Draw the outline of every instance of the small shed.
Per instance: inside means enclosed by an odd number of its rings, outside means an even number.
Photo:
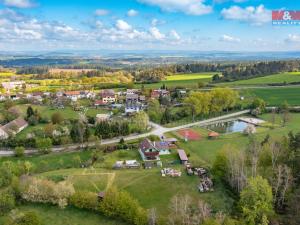
[[[209,139],[215,139],[219,137],[219,133],[213,131],[209,133],[208,136]]]
[[[188,163],[188,158],[184,150],[180,149],[178,150],[177,150],[181,163],[185,165],[186,164]]]

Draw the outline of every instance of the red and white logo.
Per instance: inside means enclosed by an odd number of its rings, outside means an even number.
[[[290,10],[279,10],[277,11],[272,11],[272,23],[275,25],[300,25],[300,11]]]

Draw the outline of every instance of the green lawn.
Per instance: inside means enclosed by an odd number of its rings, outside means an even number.
[[[60,209],[56,206],[45,205],[41,204],[26,204],[18,207],[18,209],[22,211],[33,211],[37,213],[42,220],[44,225],[127,225],[120,221],[115,220],[106,218],[99,214],[83,210],[81,210],[69,207],[65,209]],[[5,218],[0,217],[0,224],[3,224]]]
[[[300,106],[300,87],[284,87],[280,88],[272,88],[254,89],[242,90],[240,91],[240,95],[247,97],[248,96],[256,96],[261,98],[265,100],[268,105],[273,106],[280,105],[285,101],[287,101],[290,105],[299,106]]]
[[[245,80],[241,80],[228,83],[224,83],[220,85],[231,86],[250,85],[264,85],[268,84],[287,83],[300,82],[300,72],[290,72],[288,73],[284,73],[272,75],[261,77]]]
[[[15,162],[22,161],[27,161],[31,162],[34,166],[33,170],[34,169],[41,169],[38,167],[43,166],[43,171],[53,170],[57,170],[61,168],[70,168],[74,167],[74,165],[73,158],[76,156],[80,156],[82,162],[83,162],[91,158],[92,151],[88,150],[90,151],[81,151],[69,153],[54,153],[46,155],[40,155],[28,156],[19,158],[15,157],[0,157],[0,163],[1,163],[8,160]],[[43,161],[48,163],[46,165],[42,163]]]
[[[206,83],[210,82],[212,77],[212,76],[217,73],[197,73],[193,74],[177,74],[169,76],[166,77],[166,80],[161,81],[161,82],[149,84],[144,84],[145,88],[152,89],[159,88],[164,84],[169,88],[179,87],[190,88],[198,88],[198,82],[202,82]],[[138,88],[139,88],[143,85],[139,84],[134,85]]]
[[[156,169],[146,170],[142,169],[122,170],[109,170],[98,168],[92,169],[70,169],[53,171],[41,174],[39,176],[51,177],[56,176],[64,176],[68,177],[67,179],[74,182],[75,189],[94,191],[96,192],[101,191],[110,186],[115,186],[119,189],[128,191],[131,195],[139,201],[142,206],[148,209],[152,208],[156,208],[160,215],[167,216],[168,214],[168,207],[172,197],[177,194],[188,194],[195,200],[202,199],[210,203],[214,210],[217,211],[230,212],[233,203],[233,199],[225,193],[225,189],[221,183],[217,182],[214,192],[204,194],[200,194],[197,189],[197,185],[200,179],[195,176],[188,176],[186,175],[182,166],[179,165],[174,167],[183,171],[183,175],[179,178],[175,178],[161,177],[160,173],[160,169]],[[78,186],[80,180],[80,186]]]
[[[219,151],[225,146],[229,144],[239,149],[245,149],[246,145],[248,142],[248,137],[240,133],[225,134],[220,136],[217,140],[209,140],[207,137],[207,131],[201,128],[193,128],[197,131],[203,136],[203,139],[199,141],[190,141],[186,143],[182,141],[178,144],[181,148],[186,150],[186,152],[190,154],[190,160],[195,162],[203,166],[211,167],[217,153]],[[291,131],[300,132],[300,114],[291,113],[291,119],[288,123],[286,127],[279,126],[275,129],[261,128],[258,129],[258,133],[255,135],[262,140],[268,133],[272,136],[279,137],[286,135]],[[266,121],[270,121],[270,114],[265,114],[260,117]],[[281,119],[280,115],[276,115],[276,123],[280,125],[281,123]],[[178,137],[175,132],[168,135]]]

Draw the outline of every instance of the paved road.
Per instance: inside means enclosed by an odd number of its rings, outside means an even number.
[[[165,133],[174,131],[191,127],[195,126],[206,125],[213,123],[217,121],[224,120],[232,117],[236,117],[250,112],[250,110],[243,110],[245,111],[241,111],[234,113],[229,114],[222,116],[216,117],[214,118],[196,122],[171,128],[167,128],[157,124],[150,122],[150,124],[153,128],[150,132],[142,134],[135,134],[124,137],[124,140],[127,141],[143,138],[144,138],[151,135],[156,135],[160,137]],[[75,145],[71,145],[58,147],[54,147],[52,148],[52,152],[70,151],[74,151],[81,147],[80,143]],[[114,144],[119,142],[120,141],[120,137],[116,138],[101,141],[101,145]],[[4,150],[0,151],[0,157],[10,156],[14,156],[14,152],[8,149],[9,150]],[[29,155],[37,153],[37,150],[31,149],[27,149],[29,150],[25,150],[25,154]],[[97,142],[92,142],[84,144],[85,147],[90,146],[95,146]]]

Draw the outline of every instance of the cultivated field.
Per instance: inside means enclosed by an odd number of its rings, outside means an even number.
[[[206,83],[210,82],[212,77],[212,76],[217,73],[197,73],[193,74],[177,74],[169,76],[166,77],[166,80],[161,81],[161,82],[149,84],[144,84],[145,88],[150,88],[152,89],[159,88],[164,84],[169,88],[175,87],[194,88],[198,88],[198,83],[201,82]],[[142,85],[137,83],[136,87],[141,87]]]
[[[300,87],[282,87],[278,88],[267,88],[253,89],[241,90],[240,93],[241,96],[249,97],[254,96],[260,97],[266,101],[267,105],[272,106],[276,106],[280,105],[285,101],[287,101],[290,105],[299,106],[300,106]]]
[[[241,80],[228,83],[223,83],[219,85],[232,86],[251,85],[259,85],[276,84],[280,84],[285,83],[287,84],[295,82],[300,82],[300,72],[292,72],[288,73],[285,73],[260,77],[247,80]]]

